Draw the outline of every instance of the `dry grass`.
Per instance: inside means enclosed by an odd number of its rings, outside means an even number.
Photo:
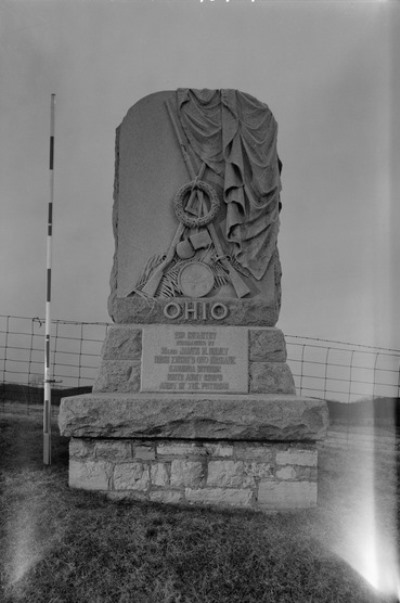
[[[67,489],[67,441],[53,432],[53,465],[44,469],[41,461],[41,416],[33,413],[29,416],[0,414],[1,513],[0,518],[0,600],[5,603],[20,601],[55,603],[265,603],[373,603],[394,599],[378,597],[359,574],[331,550],[339,548],[343,532],[359,515],[359,496],[364,496],[366,483],[361,471],[365,464],[365,454],[326,450],[321,453],[319,509],[291,514],[264,515],[250,512],[217,511],[139,503],[111,503],[98,495]],[[394,460],[386,455],[377,460],[375,486],[379,510],[379,529],[393,537],[393,500],[397,500],[397,482],[393,478]]]

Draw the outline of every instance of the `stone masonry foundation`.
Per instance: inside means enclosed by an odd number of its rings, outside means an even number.
[[[102,439],[72,438],[70,442],[70,459],[69,486],[102,492],[112,499],[144,500],[157,502],[214,505],[225,507],[247,508],[260,511],[285,510],[311,507],[317,504],[317,450],[314,442],[302,443],[226,441],[199,441],[190,442],[183,440]]]

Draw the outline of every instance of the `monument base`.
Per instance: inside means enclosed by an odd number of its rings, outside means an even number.
[[[101,393],[62,399],[58,424],[63,435],[70,437],[69,483],[70,487],[102,492],[110,498],[243,508],[269,512],[309,508],[317,504],[317,442],[324,437],[327,425],[327,408],[323,401],[290,396],[272,395],[210,395],[200,398],[176,393],[173,399],[166,394],[109,394]]]
[[[145,391],[168,391],[172,395],[181,391],[182,383],[176,379],[182,379],[185,383],[183,391],[193,394],[215,391],[220,385],[219,378],[225,383],[224,388],[228,394],[239,392],[254,394],[278,394],[291,395],[296,393],[294,380],[286,359],[287,355],[284,335],[280,329],[263,327],[253,328],[245,326],[181,325],[158,324],[154,325],[124,324],[110,326],[103,345],[101,366],[93,387],[93,392],[139,393]],[[201,374],[203,363],[211,364],[218,359],[210,357],[212,347],[221,350],[233,361],[228,365],[220,358],[219,373],[211,380],[210,375]],[[181,368],[173,374],[177,366],[173,366],[174,361],[183,357],[186,363],[192,361],[192,370],[197,373],[199,381],[196,387],[189,382],[189,377]],[[209,347],[188,347],[193,339],[188,339],[197,335],[205,336],[210,334],[217,338],[202,345]],[[181,335],[184,339],[175,339]]]

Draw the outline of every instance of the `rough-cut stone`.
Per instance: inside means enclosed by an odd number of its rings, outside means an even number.
[[[313,467],[303,466],[295,465],[296,480],[318,481],[317,480],[318,476],[318,470],[317,466]]]
[[[278,451],[276,455],[276,463],[279,465],[285,465],[289,464],[294,465],[317,466],[317,450],[299,450],[294,447],[284,451]]]
[[[111,500],[150,500],[155,502],[208,504],[217,506],[247,507],[266,512],[307,508],[316,504],[317,464],[317,443],[306,441],[300,443],[276,441],[262,442],[218,440],[214,442],[205,440],[190,442],[184,440],[114,439],[71,439],[70,449],[75,456],[70,456],[70,486],[105,492]]]
[[[108,490],[110,487],[110,483],[112,472],[112,464],[105,461],[79,461],[71,459],[69,465],[69,487],[90,490]]]
[[[203,463],[196,461],[190,461],[174,460],[171,464],[171,473],[170,482],[172,487],[190,487],[195,488],[200,486],[204,483],[205,472]]]
[[[133,462],[131,463],[122,463],[115,466],[114,473],[114,486],[115,490],[146,490],[150,483],[150,479],[149,468],[138,462]]]
[[[234,448],[235,452],[235,458],[238,460],[257,460],[267,462],[272,461],[273,457],[273,452],[270,445],[266,444],[263,446],[250,446],[246,444],[236,443]]]
[[[250,392],[272,394],[287,394],[292,395],[296,393],[295,385],[293,377],[289,367],[286,363],[278,362],[252,362],[249,364],[250,378]]]
[[[105,360],[123,360],[140,361],[141,359],[142,347],[142,333],[141,329],[134,328],[128,325],[123,325],[119,326],[115,325],[108,328],[107,334],[102,349],[102,358]]]
[[[192,503],[213,504],[211,505],[226,506],[249,507],[252,505],[253,493],[251,489],[223,488],[211,488],[197,489],[185,488],[185,497],[188,502]]]
[[[133,455],[135,460],[148,461],[154,460],[156,457],[156,455],[154,447],[148,446],[140,446],[135,445],[133,448]]]
[[[282,480],[292,480],[296,478],[296,471],[294,467],[289,465],[282,467],[276,471],[276,478]]]
[[[103,360],[101,364],[98,376],[95,381],[93,388],[93,392],[136,392],[140,390],[140,379],[141,363],[124,360]]]
[[[94,440],[87,440],[79,438],[71,438],[69,444],[69,455],[70,459],[74,459],[79,460],[87,459],[94,460],[94,455],[93,451],[94,447]]]
[[[118,491],[108,491],[106,494],[106,498],[113,501],[147,501],[147,495],[145,492],[132,490],[120,490]]]
[[[166,394],[104,394],[100,393],[64,398],[61,403],[59,418],[59,425],[61,434],[68,437],[171,438],[221,440],[231,439],[242,440],[317,440],[323,438],[326,432],[328,416],[326,402],[293,396],[255,395],[241,395],[194,397],[176,394],[172,399]]]
[[[244,471],[247,475],[259,478],[269,477],[273,477],[273,466],[271,463],[253,462],[244,462]]]
[[[124,441],[97,440],[94,444],[94,450],[93,448],[94,457],[99,460],[116,461],[128,461],[132,459],[132,450],[130,442]]]
[[[269,480],[261,480],[259,485],[258,498],[258,502],[261,508],[288,509],[297,509],[315,506],[317,502],[317,483],[304,481],[299,482],[295,481],[291,482],[276,482]]]
[[[156,463],[151,465],[150,472],[151,481],[152,485],[164,487],[169,484],[169,477],[166,463]]]
[[[216,444],[208,443],[204,443],[204,447],[208,455],[212,457],[233,457],[233,445],[222,444],[220,443]]]
[[[183,457],[189,457],[193,459],[193,457],[203,457],[207,454],[207,450],[202,446],[195,443],[188,442],[182,441],[184,442],[162,443],[157,443],[156,448],[158,457],[164,457],[172,458],[176,456]]]
[[[183,497],[183,492],[179,490],[168,490],[164,489],[162,490],[154,490],[150,491],[149,496],[150,500],[154,502],[171,503],[177,503],[182,501]]]
[[[249,361],[270,362],[286,362],[287,355],[285,341],[283,333],[280,329],[274,328],[269,328],[265,329],[251,329],[249,332]]]
[[[208,465],[208,469],[207,486],[226,488],[242,488],[253,487],[255,486],[255,482],[253,478],[246,475],[244,471],[244,463],[240,461],[238,462],[228,460],[222,461],[210,461]]]

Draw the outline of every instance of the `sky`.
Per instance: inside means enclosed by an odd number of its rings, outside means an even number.
[[[50,195],[49,170],[50,98],[56,93],[55,135],[52,317],[65,320],[108,321],[107,301],[114,246],[112,223],[115,130],[131,106],[148,93],[179,88],[237,88],[268,104],[279,124],[278,151],[283,162],[281,232],[278,240],[283,270],[283,300],[278,326],[287,334],[314,337],[400,349],[400,275],[397,266],[400,248],[397,226],[400,222],[398,165],[400,138],[399,116],[393,108],[399,106],[400,1],[298,0],[203,0],[95,0],[2,0],[0,7],[0,173],[1,214],[0,247],[0,314],[32,317],[45,315],[47,210]]]

